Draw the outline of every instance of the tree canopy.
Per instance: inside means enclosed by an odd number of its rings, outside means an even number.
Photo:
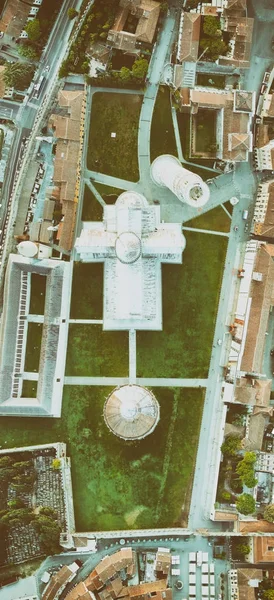
[[[34,42],[38,41],[41,36],[41,32],[40,23],[39,19],[35,18],[27,23],[25,27],[25,31],[26,31],[28,35],[28,39],[33,42]]]
[[[264,517],[267,521],[272,522],[274,522],[274,504],[269,504],[265,509],[264,513]]]
[[[78,15],[78,11],[74,8],[70,7],[69,9],[68,7],[67,14],[69,19],[72,20]]]
[[[249,554],[250,550],[250,546],[248,544],[242,543],[236,546],[236,548],[237,552],[242,555],[245,556],[247,556]]]
[[[269,590],[264,590],[263,595],[263,599],[266,600],[274,600],[274,589],[267,589]]]
[[[255,509],[255,500],[250,494],[244,493],[238,497],[236,504],[236,507],[238,511],[242,514],[247,515],[254,513]]]
[[[32,46],[28,45],[20,45],[18,48],[18,52],[20,55],[35,61],[38,60],[39,57],[37,51]]]
[[[30,84],[33,77],[34,71],[35,69],[33,65],[29,63],[23,63],[17,62],[15,63],[6,63],[4,72],[3,77],[5,84],[9,87],[14,87],[15,89],[22,90],[26,89]]]
[[[231,456],[236,456],[238,451],[241,449],[241,440],[238,436],[232,435],[228,435],[225,439],[221,447],[221,450],[224,455]]]
[[[237,464],[236,471],[240,478],[243,484],[250,488],[252,488],[257,484],[257,480],[254,474],[254,465],[256,461],[256,454],[253,452],[246,452],[242,460]]]
[[[211,37],[219,37],[222,35],[221,32],[219,19],[214,16],[208,15],[204,17],[203,22],[203,32],[207,35]]]
[[[148,62],[145,58],[136,59],[132,67],[132,74],[134,78],[141,80],[145,79],[148,69]]]

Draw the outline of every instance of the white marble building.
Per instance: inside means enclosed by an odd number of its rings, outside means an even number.
[[[104,262],[104,290],[103,329],[108,330],[124,329],[155,330],[162,330],[162,309],[161,264],[166,263],[182,264],[182,253],[186,244],[180,223],[161,223],[160,216],[160,205],[149,205],[145,197],[135,192],[129,191],[121,194],[114,205],[106,205],[104,209],[103,222],[84,222],[80,237],[76,239],[75,247],[81,261],[86,262]]]

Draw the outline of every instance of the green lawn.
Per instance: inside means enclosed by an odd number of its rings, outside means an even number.
[[[198,115],[193,116],[193,128],[196,127],[196,133],[195,154],[200,152],[216,155],[216,150],[213,150],[213,147],[216,147],[216,110],[200,109],[197,114]]]
[[[170,154],[177,157],[177,151],[174,130],[171,111],[170,92],[167,87],[160,87],[158,93],[155,104],[151,126],[150,148],[151,156],[151,162],[158,156],[164,154]]]
[[[62,419],[15,418],[7,417],[0,419],[0,446],[11,447],[62,441],[67,443],[67,453],[71,457],[73,490],[76,522],[76,530],[84,531],[150,527],[164,527],[181,525],[181,508],[190,492],[203,404],[203,389],[186,389],[176,390],[164,388],[157,388],[153,390],[160,404],[160,420],[154,432],[144,440],[134,443],[124,442],[108,431],[102,416],[104,402],[112,388],[69,386],[64,389]]]
[[[72,289],[71,300],[70,317],[74,319],[102,319],[103,309],[103,263],[82,263],[74,263]]]
[[[196,85],[200,86],[211,87],[222,89],[226,88],[225,87],[226,81],[226,77],[223,75],[210,74],[202,73],[198,73],[197,76]]]
[[[217,231],[224,232],[229,232],[231,225],[231,220],[221,206],[217,206],[217,207],[185,223],[186,227],[192,227],[197,228]]]
[[[38,372],[39,368],[40,353],[41,347],[43,324],[31,322],[28,323],[27,341],[25,358],[25,362],[24,371],[31,372]]]
[[[184,113],[177,111],[176,112],[176,113],[178,125],[182,150],[185,160],[189,160],[190,148],[189,144],[190,142],[190,114],[188,113]]]
[[[33,273],[31,276],[31,288],[30,305],[29,312],[32,314],[36,314],[43,315],[44,313],[45,300],[46,284],[47,280],[46,276],[41,275]]]
[[[85,221],[102,221],[103,215],[103,207],[96,198],[90,188],[85,184],[83,201],[82,220]]]
[[[136,182],[139,178],[137,146],[139,116],[142,103],[142,96],[137,94],[100,93],[93,94],[89,138],[89,142],[87,160],[88,169],[104,173],[132,181]],[[111,139],[111,133],[116,133],[116,137]]]
[[[114,204],[116,201],[119,195],[125,191],[125,190],[120,189],[110,186],[96,182],[94,182],[94,184],[97,190],[101,195],[104,201],[108,204]]]
[[[37,396],[37,386],[38,382],[37,381],[25,380],[23,382],[22,392],[21,397],[26,398],[36,398]]]
[[[137,332],[137,372],[139,377],[206,377],[209,365],[216,313],[217,309],[227,242],[226,238],[186,231],[185,234],[187,242],[182,265],[163,265],[162,270],[163,290],[162,294],[163,302],[163,332]]]
[[[102,325],[75,324],[71,324],[69,328],[68,348],[67,353],[66,374],[72,376],[115,376],[124,377],[128,376],[128,331],[102,331]]]

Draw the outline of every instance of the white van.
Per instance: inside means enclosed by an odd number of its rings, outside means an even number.
[[[248,210],[243,210],[242,214],[242,218],[245,220],[247,220],[248,216]]]

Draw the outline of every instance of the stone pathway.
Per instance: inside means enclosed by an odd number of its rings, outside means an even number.
[[[192,379],[184,378],[186,379],[174,378],[136,378],[136,384],[141,386],[164,387],[175,387],[198,388],[203,388],[207,386],[207,379]],[[64,381],[65,385],[104,386],[119,386],[132,383],[131,382],[129,377],[88,377],[66,376]],[[32,377],[28,377],[28,379],[32,379]]]
[[[216,231],[212,230],[202,229],[191,227],[183,226],[183,230],[186,230],[194,232],[209,234],[227,237],[229,237],[230,233],[228,232],[224,232]]]

